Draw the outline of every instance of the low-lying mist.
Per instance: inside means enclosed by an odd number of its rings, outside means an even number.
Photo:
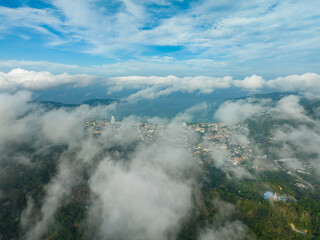
[[[77,219],[70,226],[79,237],[86,239],[181,239],[189,223],[201,213],[203,203],[202,188],[206,178],[203,173],[203,166],[196,161],[192,147],[199,139],[199,135],[187,128],[185,122],[191,122],[194,115],[208,108],[208,104],[204,103],[191,108],[170,120],[157,118],[148,119],[150,123],[164,125],[163,134],[156,136],[150,141],[141,141],[138,123],[141,119],[135,116],[131,116],[113,124],[109,124],[95,134],[92,128],[85,125],[86,120],[111,119],[111,112],[116,111],[116,103],[108,106],[91,107],[84,105],[71,109],[62,109],[49,110],[34,102],[30,93],[21,91],[14,94],[0,94],[0,199],[2,206],[11,204],[13,211],[5,212],[12,221],[14,239],[41,239],[52,236],[53,232],[59,232],[59,226],[56,222],[57,214],[71,204],[77,203],[82,210],[74,213]],[[311,163],[320,173],[319,149],[320,139],[319,121],[316,116],[312,116],[300,105],[298,96],[288,96],[271,105],[271,100],[262,100],[254,101],[250,99],[224,102],[213,116],[230,127],[231,143],[251,148],[254,153],[262,152],[261,148],[253,139],[258,135],[252,133],[252,122],[260,124],[267,122],[261,119],[267,117],[277,121],[268,133],[280,147],[274,151],[280,158],[296,157],[300,153],[312,154]],[[214,219],[197,226],[195,237],[202,240],[213,239],[248,239],[253,236],[243,222],[231,216],[238,212],[233,205],[217,199],[208,199],[215,210]],[[255,174],[240,166],[224,167],[231,154],[226,149],[210,146],[212,165],[234,179],[255,178]],[[268,167],[270,163],[252,156],[255,165]],[[207,140],[201,140],[204,145],[209,144]],[[5,224],[1,224],[1,228],[5,229]]]

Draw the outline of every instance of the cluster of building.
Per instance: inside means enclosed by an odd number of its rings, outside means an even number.
[[[116,125],[115,117],[113,116],[112,116],[110,121],[106,120],[88,120],[84,121],[85,126],[88,128],[92,128],[93,129],[92,133],[97,135],[101,134],[103,129],[110,125]]]
[[[135,127],[140,137],[140,139],[138,140],[145,142],[149,142],[153,141],[156,137],[163,136],[165,136],[168,132],[167,133],[167,128],[165,124],[152,124],[144,122],[142,123],[137,123],[137,125]]]
[[[231,139],[232,131],[224,123],[183,123],[183,127],[188,131],[196,132],[199,137],[198,141],[192,143],[193,151],[195,159],[197,159],[199,163],[203,164],[205,162],[210,163],[214,160],[211,152],[215,149],[219,149],[228,152],[228,160],[227,162],[233,165],[238,165],[242,162],[250,157],[252,152],[250,148],[246,146],[234,143]],[[169,132],[167,124],[160,123],[156,124],[153,124],[145,122],[138,122],[133,127],[137,132],[139,136],[139,140],[143,142],[152,142],[155,138],[168,136]],[[87,127],[93,129],[93,134],[98,135],[102,133],[103,128],[110,127],[116,129],[120,122],[116,122],[113,116],[110,121],[104,120],[89,120],[84,122]],[[192,142],[187,135],[182,138],[182,143],[187,146]]]
[[[233,165],[238,165],[245,160],[249,159],[251,155],[252,151],[249,147],[240,144],[236,144],[231,140],[232,130],[229,129],[229,127],[222,123],[197,123],[188,125],[188,128],[193,130],[199,133],[202,138],[202,143],[197,144],[193,148],[195,156],[199,156],[198,160],[202,164],[204,160],[209,163],[212,161],[212,157],[210,153],[213,149],[219,149],[227,152],[229,163]]]
[[[253,157],[252,149],[248,146],[245,146],[235,142],[233,138],[233,131],[235,130],[222,123],[183,123],[182,127],[188,131],[185,132],[193,132],[197,133],[198,139],[188,137],[195,134],[186,134],[181,137],[183,137],[182,141],[177,141],[177,144],[182,144],[188,147],[193,151],[194,159],[201,164],[211,164],[215,159],[217,150],[224,153],[224,167],[235,166],[241,164],[246,166],[245,161]],[[157,138],[166,138],[172,130],[167,124],[161,123],[154,124],[146,122],[138,122],[131,127],[139,135],[139,141],[149,143],[153,142]],[[84,122],[85,126],[92,131],[94,135],[98,135],[102,133],[103,129],[108,127],[112,129],[116,132],[121,123],[113,117],[109,120],[89,120]],[[288,174],[294,175],[299,181],[295,185],[301,188],[312,188],[311,184],[303,180],[298,174],[310,174],[309,170],[310,166],[308,165],[302,167],[296,171],[286,168],[284,163],[292,159],[282,159],[280,160],[274,161],[281,170],[288,172]],[[283,201],[284,198],[280,198],[271,192],[266,192],[264,196],[265,198],[273,201]],[[256,159],[267,160],[267,155],[262,155],[260,156],[254,156]],[[256,170],[260,169],[252,167],[253,166],[247,166]]]

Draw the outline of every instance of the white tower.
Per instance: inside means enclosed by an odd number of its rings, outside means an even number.
[[[116,123],[115,118],[113,115],[111,118],[111,122],[109,123],[114,124]]]

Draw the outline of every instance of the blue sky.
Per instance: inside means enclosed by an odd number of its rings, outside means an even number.
[[[190,59],[198,63],[205,60],[211,63],[211,67],[217,74],[238,73],[244,75],[269,72],[273,76],[272,69],[263,70],[270,64],[275,68],[274,74],[289,74],[313,71],[319,69],[320,35],[320,2],[316,0],[299,1],[291,0],[231,1],[227,0],[209,1],[177,1],[155,0],[143,1],[125,0],[119,1],[79,0],[75,1],[63,0],[50,1],[5,0],[1,2],[0,15],[0,47],[2,60],[14,60],[43,61],[84,66],[134,62],[154,62],[155,66],[167,61],[173,64],[183,64]],[[166,74],[174,74],[171,69],[163,69]]]
[[[202,0],[198,1],[170,0],[45,0],[41,1],[31,0],[1,0],[0,5],[0,71],[6,74],[14,69],[19,68],[30,71],[42,72],[47,71],[55,76],[64,73],[72,75],[85,74],[108,81],[104,79],[126,76],[164,76],[173,75],[180,78],[201,76],[218,77],[232,76],[235,80],[242,80],[255,74],[269,80],[287,76],[311,73],[319,74],[320,64],[320,0],[236,0]],[[139,83],[139,87],[145,87]]]

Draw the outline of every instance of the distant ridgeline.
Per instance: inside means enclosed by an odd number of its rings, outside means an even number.
[[[45,107],[49,109],[68,108],[74,108],[84,104],[87,105],[92,106],[105,105],[109,105],[113,103],[117,103],[120,102],[119,100],[115,99],[91,99],[83,101],[81,104],[67,104],[59,102],[51,101],[35,101],[33,102],[38,103]]]
[[[291,95],[299,95],[298,93],[294,92],[271,92],[273,93],[268,93],[254,94],[242,97],[236,98],[230,98],[226,100],[233,101],[238,100],[251,98],[260,99],[264,99],[266,98],[271,99],[275,101],[277,101],[284,97]]]
[[[117,103],[120,101],[116,99],[88,99],[90,100],[86,100],[81,104],[86,104],[90,106],[105,105],[109,105],[113,103]]]

